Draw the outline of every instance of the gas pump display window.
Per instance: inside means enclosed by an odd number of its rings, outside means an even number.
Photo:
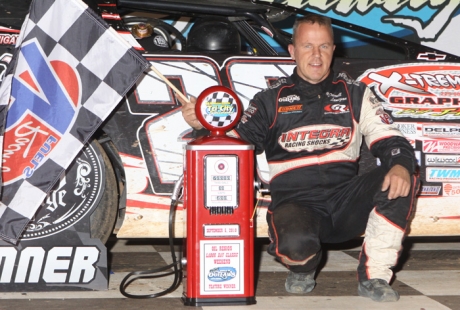
[[[238,206],[239,197],[238,196],[238,157],[234,155],[209,155],[205,157],[205,208],[224,207],[230,207],[234,209]]]

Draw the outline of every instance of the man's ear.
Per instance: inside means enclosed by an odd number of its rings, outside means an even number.
[[[288,46],[288,50],[292,59],[295,60],[294,51],[295,48],[293,44],[289,44]]]

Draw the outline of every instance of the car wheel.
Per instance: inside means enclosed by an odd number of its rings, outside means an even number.
[[[100,239],[105,244],[113,231],[116,220],[118,209],[118,185],[114,170],[110,161],[106,153],[100,144],[95,139],[92,144],[100,155],[103,161],[105,170],[105,182],[102,196],[98,204],[95,208],[90,218],[91,233],[91,237]]]
[[[86,144],[63,174],[44,200],[34,216],[28,224],[21,236],[22,240],[32,240],[44,238],[66,238],[64,231],[75,225],[74,230],[84,233],[90,233],[92,238],[99,238],[104,244],[113,232],[118,210],[118,186],[113,167],[105,151],[97,140],[93,140]]]

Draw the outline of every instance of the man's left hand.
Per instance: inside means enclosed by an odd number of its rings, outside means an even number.
[[[382,187],[382,191],[389,190],[388,195],[388,199],[394,199],[400,197],[405,197],[409,194],[411,186],[410,179],[410,175],[407,169],[400,165],[394,165],[389,171],[386,175],[383,182]]]

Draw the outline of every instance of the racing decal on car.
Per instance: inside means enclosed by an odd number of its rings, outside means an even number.
[[[448,140],[443,140],[437,139],[439,140],[423,140],[423,152],[426,153],[460,153],[460,140],[456,140],[452,139]]]
[[[441,186],[435,186],[423,185],[420,190],[419,195],[424,196],[437,196],[439,195],[441,190]]]
[[[460,155],[444,155],[440,154],[438,155],[434,155],[426,154],[425,157],[425,165],[428,166],[456,166],[460,165]]]
[[[423,53],[419,53],[417,56],[417,60],[435,61],[439,61],[447,59],[446,58],[446,54],[439,54],[432,52],[425,52]]]
[[[76,159],[61,177],[60,182],[56,184],[41,205],[37,212],[27,226],[22,236],[22,240],[28,240],[42,238],[58,233],[74,225],[79,221],[98,204],[104,184],[103,171],[103,165],[92,145],[88,144],[76,158]]]
[[[459,5],[458,1],[442,0],[436,2],[432,1],[360,1],[338,0],[334,1],[312,0],[274,0],[278,2],[285,3],[295,7],[304,8],[320,14],[324,14],[330,17],[347,21],[353,18],[353,23],[365,27],[372,25],[373,29],[382,33],[390,34],[396,37],[402,37],[412,34],[414,42],[419,42],[423,45],[428,46],[458,55],[459,47],[455,40],[451,40],[458,34],[458,13]],[[358,49],[367,44],[353,37],[345,38],[343,44],[347,46],[354,46]],[[418,59],[423,59],[424,54],[430,60],[442,59],[442,55],[431,53],[421,53]],[[354,19],[353,16],[360,16]]]
[[[460,182],[460,168],[444,167],[427,167],[426,170],[426,181],[431,182]]]
[[[445,124],[427,123],[422,125],[422,132],[423,136],[431,137],[436,138],[460,138],[460,124]]]
[[[16,45],[17,40],[19,36],[19,30],[7,28],[7,27],[0,26],[0,45]]]
[[[433,63],[421,64],[414,64],[409,64],[390,66],[367,70],[359,79],[373,89],[384,100],[383,105],[386,110],[391,111],[391,115],[396,118],[424,118],[434,120],[460,120],[460,65],[452,63],[442,65]]]
[[[460,184],[456,183],[443,183],[443,195],[446,196],[460,196]]]
[[[296,152],[305,151],[312,152],[316,150],[331,149],[341,147],[345,145],[350,141],[352,128],[348,127],[344,127],[330,124],[323,124],[321,125],[303,126],[284,133],[278,138],[279,145],[284,149],[290,152]]]
[[[417,130],[418,126],[417,123],[411,123],[401,122],[397,122],[399,123],[395,123],[397,127],[406,137],[408,136],[410,137],[419,135]]]
[[[5,53],[0,56],[0,84],[3,80],[4,76],[6,72],[7,67],[11,60],[13,55],[9,53]]]

